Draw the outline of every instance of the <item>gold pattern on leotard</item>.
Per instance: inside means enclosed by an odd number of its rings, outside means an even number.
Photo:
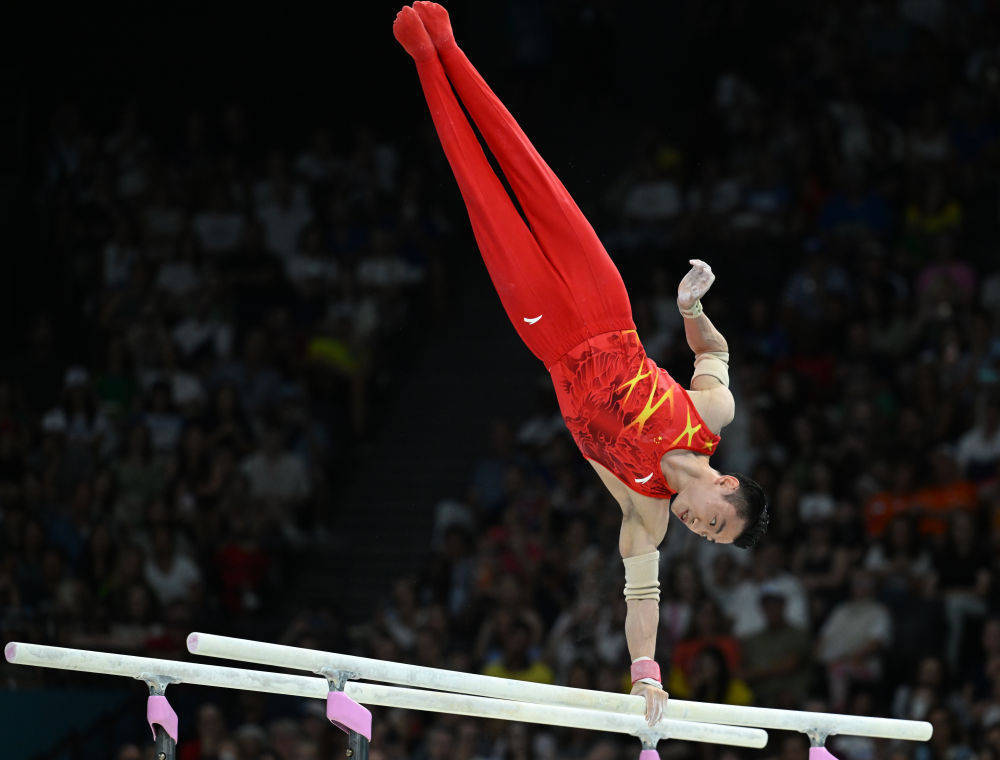
[[[672,414],[674,386],[671,386],[654,404],[653,399],[656,392],[659,377],[657,373],[654,377],[650,394],[644,407],[626,428],[637,426],[637,433],[641,434],[644,426],[646,422],[660,407],[668,398],[671,402],[671,414]]]
[[[635,377],[616,388],[618,392],[628,388],[627,392],[621,403],[627,402],[636,386],[643,379],[653,376],[652,386],[650,394],[644,407],[626,428],[637,426],[637,433],[641,433],[646,422],[662,405],[666,400],[670,399],[670,414],[673,415],[673,387],[669,388],[654,404],[653,401],[657,388],[659,376],[647,368],[647,360],[644,351]],[[634,335],[638,343],[637,330],[623,331],[622,335]]]
[[[650,371],[642,372],[645,367],[645,357],[643,357],[639,368],[635,377],[619,386],[617,390],[619,392],[627,387],[628,387],[628,392],[621,403],[625,403],[629,398],[636,385],[642,380],[649,377],[653,373]]]
[[[709,440],[705,442],[704,447],[708,452],[712,452],[715,445],[714,441]]]
[[[685,435],[688,435],[687,447],[691,447],[694,434],[701,430],[702,424],[692,427],[690,409],[687,409],[687,420],[685,430],[683,430],[671,444],[671,447],[676,446]]]

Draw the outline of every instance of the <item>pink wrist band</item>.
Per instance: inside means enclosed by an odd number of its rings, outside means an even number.
[[[648,659],[634,661],[631,666],[631,677],[633,684],[645,678],[651,678],[657,682],[661,682],[660,666],[654,660]]]

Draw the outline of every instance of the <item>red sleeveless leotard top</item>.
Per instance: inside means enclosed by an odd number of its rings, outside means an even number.
[[[668,498],[677,493],[668,484],[659,465],[664,452],[680,449],[706,454],[714,453],[720,438],[709,430],[683,387],[647,357],[635,330],[603,333],[592,337],[575,347],[549,367],[564,421],[584,456],[603,465],[633,491],[653,498]]]

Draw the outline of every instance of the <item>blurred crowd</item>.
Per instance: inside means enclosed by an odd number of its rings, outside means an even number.
[[[676,140],[663,125],[649,124],[632,163],[596,197],[577,190],[626,278],[646,352],[682,380],[691,368],[673,290],[689,256],[709,260],[720,277],[704,304],[730,344],[737,412],[712,463],[753,476],[770,495],[770,535],[752,552],[702,542],[674,524],[661,551],[662,603],[657,653],[670,695],[680,698],[930,720],[935,736],[926,745],[834,736],[828,746],[844,760],[1000,760],[1000,255],[1000,52],[996,4],[984,0],[869,0],[850,4],[811,3],[781,45],[762,51],[752,67],[718,72],[693,137]],[[53,121],[43,200],[52,234],[80,282],[89,339],[71,366],[59,363],[44,319],[32,331],[20,374],[0,384],[0,490],[4,551],[0,555],[3,631],[61,643],[155,653],[177,651],[193,620],[266,613],[285,554],[322,525],[336,461],[365,428],[372,386],[391,393],[393,335],[435,287],[436,251],[449,229],[420,190],[424,167],[362,133],[342,152],[322,130],[300,151],[245,156],[246,121],[234,107],[213,122],[195,113],[178,145],[160,144],[143,134],[131,108],[103,133],[66,108]],[[628,689],[617,509],[565,432],[544,373],[522,419],[497,420],[463,490],[443,484],[424,570],[399,577],[372,619],[346,630],[319,610],[300,614],[279,635],[286,644],[346,648],[367,656],[609,691]],[[621,760],[637,750],[633,741],[516,725],[382,710],[376,717],[372,760]],[[299,760],[325,755],[343,741],[309,709],[230,702],[198,705],[195,737],[181,744],[184,760]],[[674,742],[660,747],[664,757],[736,759],[751,754]],[[805,758],[805,737],[775,734],[764,757]],[[145,757],[138,744],[119,748],[120,760]]]
[[[22,350],[9,353],[0,381],[0,625],[5,637],[152,654],[182,652],[185,632],[195,620],[239,621],[271,628],[289,552],[322,538],[338,506],[336,493],[350,469],[351,447],[368,435],[375,402],[389,391],[408,350],[399,340],[420,342],[401,328],[426,310],[444,234],[436,211],[421,198],[419,176],[403,170],[397,150],[362,129],[335,142],[329,132],[318,128],[299,148],[262,149],[241,106],[188,114],[178,135],[158,136],[144,127],[137,106],[127,104],[108,124],[82,106],[68,103],[56,109],[39,151],[38,206],[43,243],[62,262],[62,293],[70,324],[41,313],[29,327]]]

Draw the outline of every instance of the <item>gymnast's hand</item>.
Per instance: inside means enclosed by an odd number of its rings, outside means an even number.
[[[693,259],[688,262],[692,265],[691,270],[686,274],[679,284],[677,302],[679,309],[691,309],[698,300],[708,291],[715,280],[715,276],[707,263],[697,259]]]
[[[645,716],[648,724],[653,727],[663,716],[668,697],[668,693],[662,689],[648,683],[638,682],[632,686],[631,694],[636,695],[643,696],[646,702],[646,712]]]

